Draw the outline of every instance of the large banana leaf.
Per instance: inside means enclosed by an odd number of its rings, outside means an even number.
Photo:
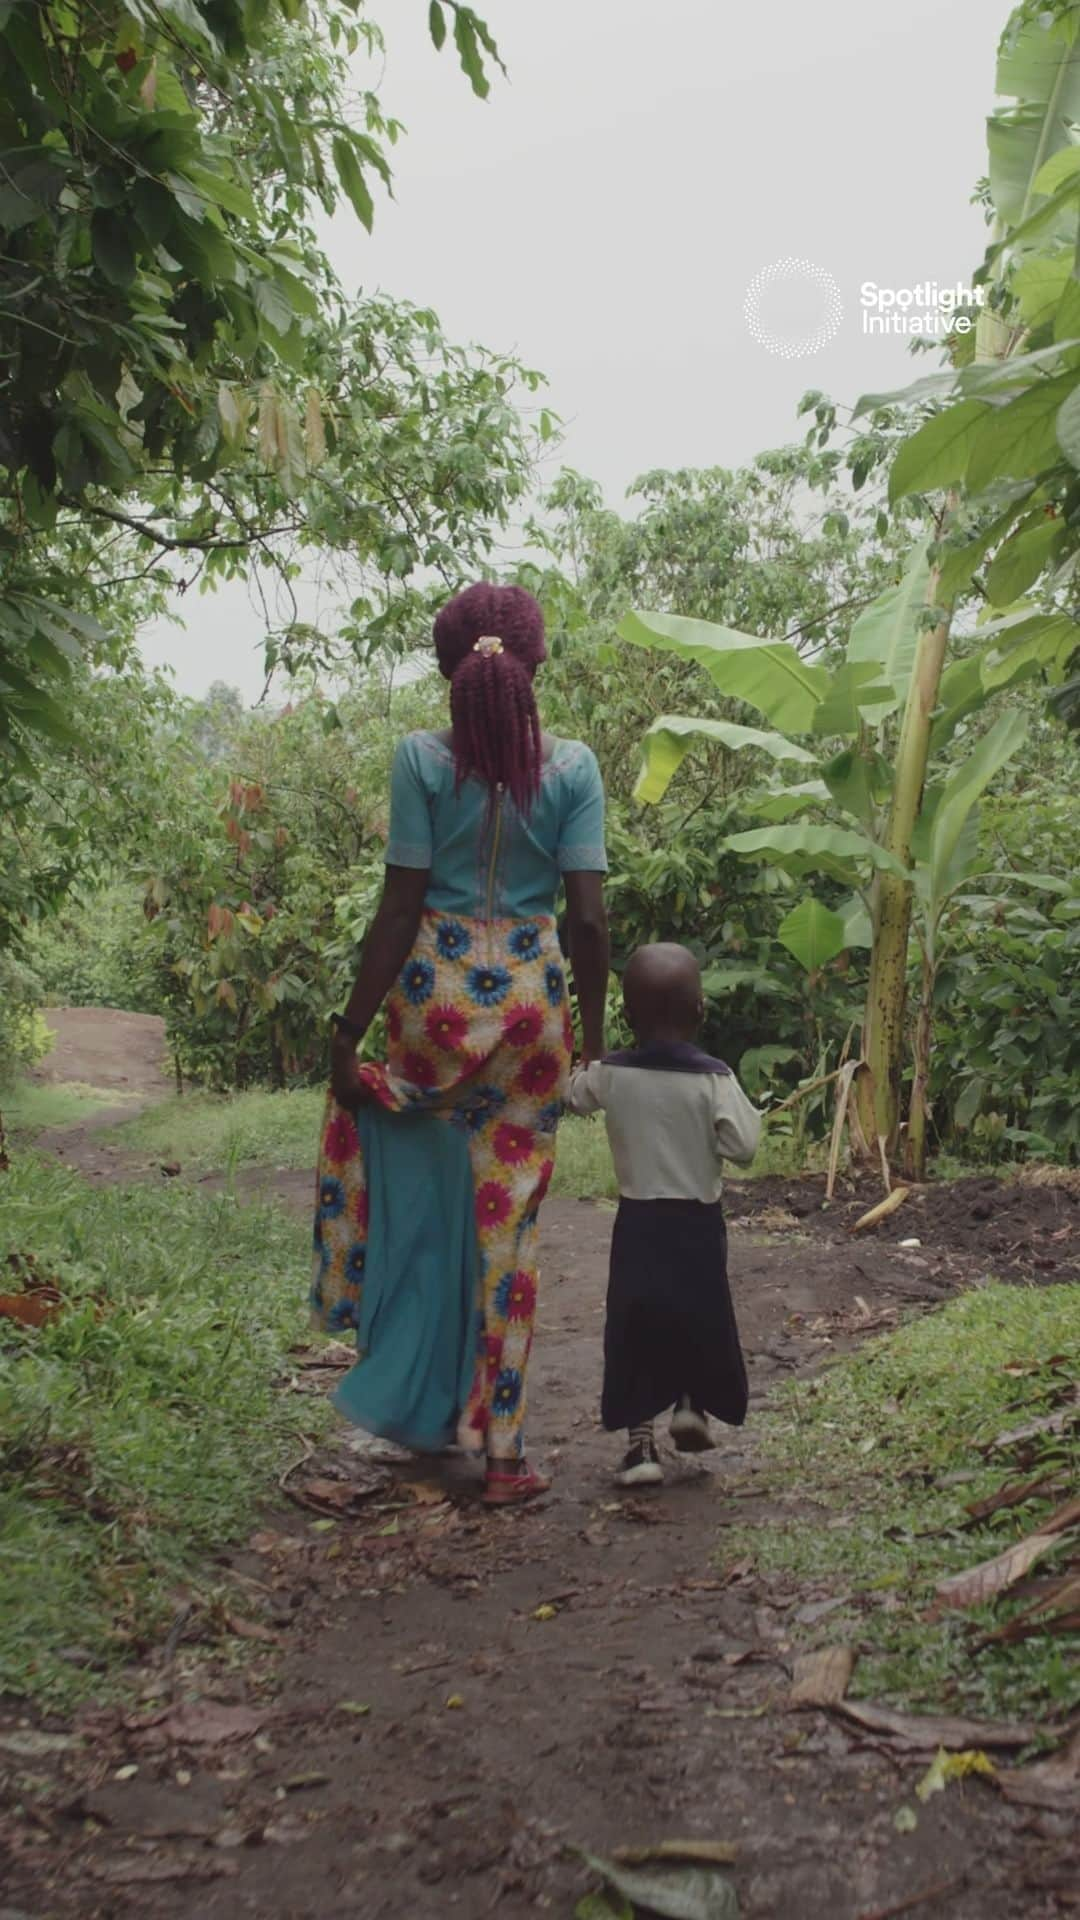
[[[873,726],[893,712],[898,704],[895,692],[879,666],[871,660],[849,661],[835,670],[824,698],[814,714],[814,733],[824,737],[859,734],[864,721]]]
[[[929,867],[931,897],[938,902],[942,900],[950,885],[953,859],[968,817],[982,793],[996,774],[1023,745],[1028,733],[1027,715],[1013,711],[1004,715],[986,733],[966,761],[953,770],[944,786],[934,811],[929,840]]]
[[[930,418],[902,443],[891,466],[889,477],[889,497],[892,504],[912,492],[923,492],[951,485],[961,480],[965,473],[976,433],[990,409],[990,402],[977,398],[967,398],[958,401]]]
[[[816,971],[826,964],[844,949],[846,942],[844,922],[840,916],[809,894],[786,916],[777,929],[777,938],[808,972]]]
[[[1002,407],[992,410],[975,429],[966,471],[966,486],[971,493],[983,490],[991,481],[1004,477],[1021,479],[1060,461],[1056,424],[1058,412],[1076,385],[1077,371],[1073,369],[1032,386]]]
[[[659,802],[688,751],[699,741],[717,743],[734,752],[753,746],[777,761],[787,760],[814,765],[814,755],[780,734],[716,719],[669,715],[656,720],[643,738],[644,764],[634,790],[634,797],[643,803]]]
[[[1019,104],[997,110],[988,123],[990,196],[999,218],[1009,227],[1016,227],[1033,212],[1043,183],[1035,184],[1047,159],[1070,142],[1070,129],[1080,118],[1080,48],[1071,43],[1065,19],[1056,24],[1033,18],[1018,31],[1004,38],[998,64],[996,90]]]
[[[763,790],[744,799],[740,795],[740,810],[773,822],[783,822],[811,809],[828,807],[831,797],[830,790],[823,780],[812,780],[783,787]]]
[[[908,878],[907,871],[897,858],[867,836],[854,830],[804,822],[739,832],[727,837],[723,843],[725,848],[742,855],[755,855],[768,864],[777,864],[798,876],[810,872],[826,873],[851,883],[864,877],[867,865]]]
[[[709,622],[658,613],[630,614],[619,624],[619,635],[631,645],[671,652],[681,659],[703,666],[719,690],[757,708],[773,725],[797,732],[810,732],[816,708],[828,684],[827,670],[804,661],[795,648],[786,641],[765,641],[740,631]]]
[[[903,703],[911,677],[918,637],[918,620],[926,605],[930,573],[928,551],[925,546],[913,549],[900,582],[885,590],[854,622],[849,636],[847,658],[849,663],[871,662],[881,668],[881,678],[893,687],[895,698],[889,706],[875,708],[874,717],[878,721]]]

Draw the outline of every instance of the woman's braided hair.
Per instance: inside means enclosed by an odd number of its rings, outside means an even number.
[[[457,788],[471,775],[484,780],[493,796],[500,787],[509,792],[522,815],[528,813],[540,790],[542,759],[541,727],[532,684],[532,670],[546,658],[543,619],[537,600],[522,587],[478,583],[460,592],[441,609],[434,622],[434,640],[439,669],[449,682],[453,748]]]

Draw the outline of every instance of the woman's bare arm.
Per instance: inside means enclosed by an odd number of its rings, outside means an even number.
[[[420,922],[430,870],[387,866],[381,901],[366,938],[356,979],[345,1009],[346,1018],[362,1033],[366,1032],[412,949]],[[343,1105],[355,1105],[367,1090],[358,1080],[354,1038],[335,1030],[331,1047],[331,1085],[335,1098]]]
[[[581,1017],[583,1058],[587,1061],[601,1057],[604,1049],[604,1019],[609,967],[609,944],[608,921],[603,892],[603,876],[600,872],[565,873],[568,944]]]

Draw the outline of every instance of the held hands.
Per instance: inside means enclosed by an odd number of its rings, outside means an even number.
[[[352,1110],[373,1100],[374,1094],[370,1084],[361,1077],[360,1063],[356,1056],[355,1047],[348,1039],[335,1035],[331,1048],[330,1086],[334,1098],[341,1107]]]

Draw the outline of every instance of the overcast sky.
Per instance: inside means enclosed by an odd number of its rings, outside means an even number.
[[[509,71],[483,103],[474,97],[449,45],[437,56],[427,36],[425,0],[395,0],[381,9],[389,44],[380,97],[410,130],[394,153],[395,199],[379,201],[373,238],[345,211],[329,227],[329,252],[348,289],[389,292],[435,307],[450,337],[513,351],[548,375],[550,403],[567,423],[558,459],[596,477],[616,505],[635,475],[652,468],[740,463],[799,434],[794,408],[809,385],[844,401],[915,378],[904,339],[865,335],[859,289],[867,280],[894,290],[966,278],[982,256],[985,228],[970,195],[986,167],[984,121],[992,100],[995,42],[1008,10],[977,0],[907,0],[903,9],[876,0],[772,0],[769,6],[736,6],[713,0],[489,0],[483,7]],[[243,587],[186,601],[185,626],[147,632],[146,658],[173,666],[179,689],[197,694],[224,678],[253,699],[261,689],[262,622]],[[747,286],[783,258],[809,261],[822,274],[765,281],[757,305],[758,327],[786,340],[808,335],[827,314],[832,276],[845,312],[836,334],[814,354],[785,358],[754,339],[743,311]]]

